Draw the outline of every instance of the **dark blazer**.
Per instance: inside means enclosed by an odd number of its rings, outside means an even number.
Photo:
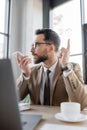
[[[82,106],[82,108],[86,106],[87,104],[83,103],[82,99],[81,99],[82,97],[78,94],[82,92],[83,94],[80,95],[86,94],[82,91],[84,91],[82,75],[81,76],[81,71],[79,65],[74,63],[70,63],[71,70],[72,70],[71,74],[70,74],[66,77],[64,77],[62,71],[61,72],[61,67],[59,63],[58,62],[54,73],[51,89],[52,87],[50,95],[50,105],[56,105],[54,106],[58,105],[59,106],[61,102],[67,101],[71,101],[80,102]],[[40,104],[40,91],[42,76],[43,67],[42,65],[38,65],[32,68],[32,70],[31,75],[29,79],[30,80],[24,80],[24,79],[22,75],[18,78],[17,83],[18,89],[19,87],[20,99],[26,98],[24,97],[28,94],[30,94],[31,102],[31,103],[36,104]]]

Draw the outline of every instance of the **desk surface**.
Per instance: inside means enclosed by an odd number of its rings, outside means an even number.
[[[40,130],[40,129],[43,125],[47,123],[54,124],[66,125],[77,126],[82,126],[82,127],[86,126],[87,128],[87,120],[86,120],[82,122],[79,122],[75,123],[77,122],[74,123],[61,121],[57,119],[54,117],[56,113],[60,112],[60,108],[55,106],[43,106],[39,105],[41,106],[37,105],[31,105],[31,109],[26,111],[21,112],[23,113],[30,114],[35,114],[39,115],[37,114],[42,115],[42,119],[37,126],[35,130]],[[82,111],[83,114],[87,115],[87,109],[83,110],[85,111]]]

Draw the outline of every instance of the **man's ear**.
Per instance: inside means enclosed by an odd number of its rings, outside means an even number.
[[[52,43],[49,48],[49,51],[55,51],[55,47]]]

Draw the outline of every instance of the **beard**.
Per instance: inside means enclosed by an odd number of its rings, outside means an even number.
[[[37,64],[42,62],[46,62],[44,61],[48,60],[48,56],[44,55],[43,56],[39,56],[35,55],[37,57],[34,59],[34,63]]]

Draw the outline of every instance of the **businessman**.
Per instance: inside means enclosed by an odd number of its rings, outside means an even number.
[[[74,63],[69,63],[70,45],[70,40],[68,40],[66,48],[61,48],[59,51],[60,43],[60,39],[57,33],[54,31],[50,29],[37,29],[35,33],[36,37],[34,42],[32,45],[31,51],[33,56],[34,63],[36,64],[34,67],[30,68],[29,63],[31,62],[30,57],[26,56],[20,59],[20,58],[17,54],[17,61],[19,66],[22,71],[22,75],[18,78],[17,83],[18,89],[19,87],[20,98],[21,100],[25,98],[27,94],[30,94],[31,103],[33,104],[48,105],[52,105],[59,106],[61,102],[71,101],[74,102],[78,102],[82,105],[81,106],[82,109],[86,107],[87,105],[87,93],[86,95],[83,79],[81,73],[80,67],[78,64]]]

